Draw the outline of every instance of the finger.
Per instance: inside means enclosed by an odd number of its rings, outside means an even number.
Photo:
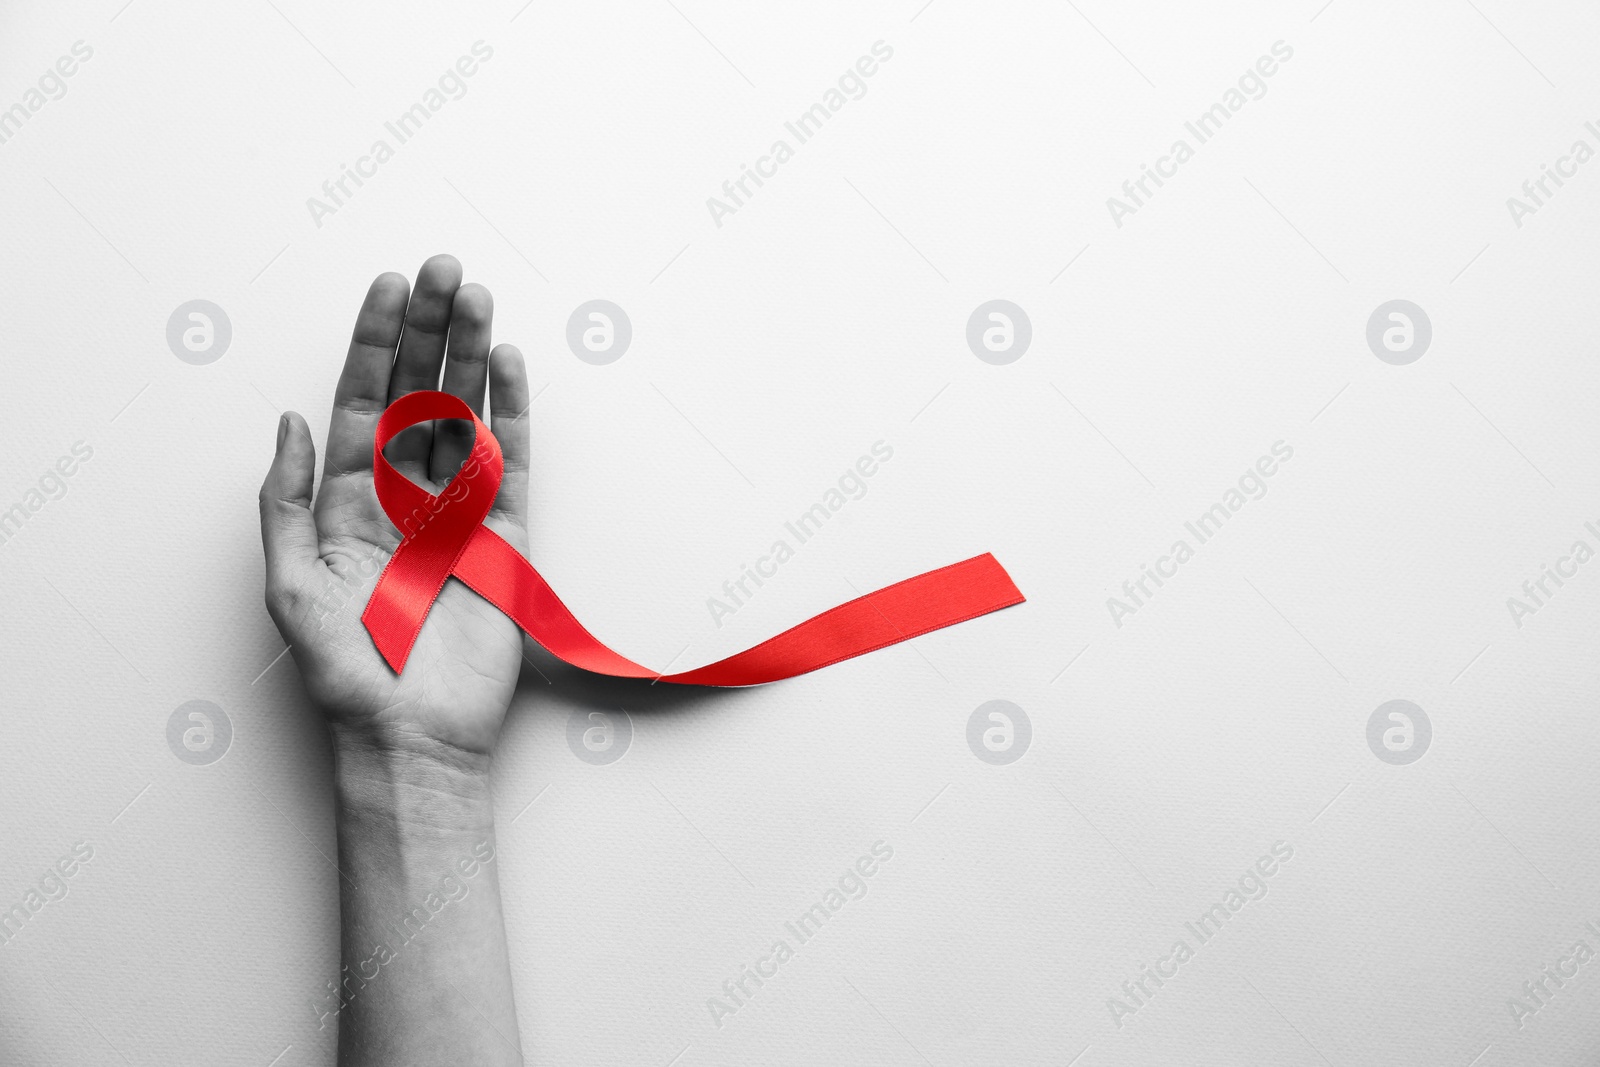
[[[443,373],[443,390],[462,398],[481,418],[488,370],[493,313],[493,299],[488,289],[477,283],[467,283],[456,292],[449,330],[448,354]],[[435,431],[431,474],[436,482],[449,478],[465,459],[471,444],[471,425],[458,420],[438,423]]]
[[[319,559],[318,535],[311,508],[316,451],[305,420],[297,413],[287,412],[278,421],[276,453],[259,493],[261,527],[266,566],[266,599],[275,620],[294,615],[294,606],[299,600]]]
[[[531,464],[529,389],[524,359],[518,349],[507,343],[493,348],[488,361],[491,416],[489,426],[500,444],[504,460],[504,475],[492,512],[523,527],[527,523],[529,469]]]
[[[387,404],[389,382],[395,347],[400,338],[409,287],[404,276],[390,272],[379,276],[370,286],[356,321],[348,354],[336,389],[325,461],[325,478],[372,469],[372,443],[377,421]]]
[[[450,328],[453,302],[462,277],[462,266],[453,256],[440,254],[429,258],[419,269],[406,311],[403,331],[389,384],[388,401],[392,402],[410,391],[437,389],[446,351],[446,335]],[[387,453],[400,470],[418,476],[425,474],[433,436],[431,428],[425,425],[408,429],[397,436]]]

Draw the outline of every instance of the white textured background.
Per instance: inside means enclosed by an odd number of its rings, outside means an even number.
[[[1594,292],[1600,161],[1592,161],[1518,228],[1505,202],[1600,120],[1599,14],[1576,2],[992,3],[741,5],[708,0],[350,5],[99,0],[8,6],[0,21],[0,109],[17,102],[79,40],[94,54],[0,149],[1,509],[18,502],[77,440],[94,456],[0,548],[0,909],[14,904],[79,840],[96,855],[0,952],[0,1060],[8,1064],[328,1064],[335,1046],[312,1006],[338,967],[328,744],[264,609],[255,497],[281,407],[305,411],[320,439],[353,314],[371,276],[450,250],[497,296],[496,335],[528,353],[536,401],[533,559],[593,631],[633,659],[678,670],[739,650],[861,590],[992,549],[1030,602],[801,679],[720,695],[527,671],[495,765],[502,875],[528,1062],[635,1064],[1584,1065],[1600,1056],[1600,960],[1591,961],[1518,1027],[1507,1002],[1600,922],[1599,561],[1516,627],[1505,601],[1599,522]],[[714,1028],[706,1001],[878,839],[895,858],[738,1013]],[[881,438],[895,459],[720,630],[704,603]],[[1115,627],[1105,601],[1280,439],[1295,456],[1139,613]],[[704,203],[880,39],[894,58],[734,216],[715,226]],[[1280,39],[1294,57],[1140,212],[1115,227],[1105,204]],[[345,206],[315,226],[306,203],[480,39],[494,56]],[[566,316],[596,296],[628,310],[634,346],[610,367],[582,364],[565,347]],[[1014,365],[980,363],[963,340],[969,312],[996,296],[1027,309],[1035,340]],[[1364,341],[1368,314],[1397,297],[1428,311],[1433,345],[1409,367],[1380,363]],[[1008,767],[979,762],[964,741],[972,709],[1001,697],[1027,710],[1032,747]],[[234,339],[212,365],[180,363],[164,338],[172,309],[200,297],[226,309]],[[1422,760],[1393,767],[1367,748],[1368,715],[1396,697],[1426,709],[1434,739]],[[165,741],[174,708],[213,700],[233,722],[232,748],[209,767],[180,763]],[[1184,930],[1277,840],[1294,856],[1207,945]],[[564,741],[570,712],[631,712],[632,749],[609,767],[580,763]],[[1182,936],[1195,957],[1119,1027],[1106,1002]]]

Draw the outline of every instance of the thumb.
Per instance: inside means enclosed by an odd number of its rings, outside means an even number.
[[[316,452],[305,420],[296,412],[285,412],[278,423],[276,452],[259,494],[263,546],[266,563],[266,592],[268,605],[275,613],[290,606],[304,588],[313,563],[319,558],[318,535],[311,509]]]

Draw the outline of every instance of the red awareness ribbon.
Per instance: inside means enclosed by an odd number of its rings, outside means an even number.
[[[628,660],[599,641],[584,628],[525,557],[484,524],[502,480],[503,457],[496,437],[460,397],[437,391],[418,391],[394,401],[380,417],[374,441],[374,485],[380,505],[404,536],[380,576],[362,618],[379,651],[395,672],[401,672],[429,611],[448,578],[457,578],[512,619],[540,645],[569,664],[599,674],[695,685],[750,686],[795,676],[1023,602],[1024,597],[992,554],[985,554],[910,578],[837,606],[743,652],[683,673],[663,674]],[[476,435],[467,461],[441,493],[432,495],[399,473],[384,456],[385,445],[408,426],[436,419],[470,419]]]

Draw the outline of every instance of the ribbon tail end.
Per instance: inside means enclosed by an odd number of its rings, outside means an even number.
[[[410,646],[381,635],[364,613],[362,621],[378,652],[397,676],[401,674],[409,657]]]
[[[1007,603],[997,605],[993,610],[998,610],[1026,602],[1026,598],[1004,567],[991,553],[986,552],[977,558],[984,561],[991,566],[998,576],[1009,588],[1009,592],[1014,599],[1010,599]]]

